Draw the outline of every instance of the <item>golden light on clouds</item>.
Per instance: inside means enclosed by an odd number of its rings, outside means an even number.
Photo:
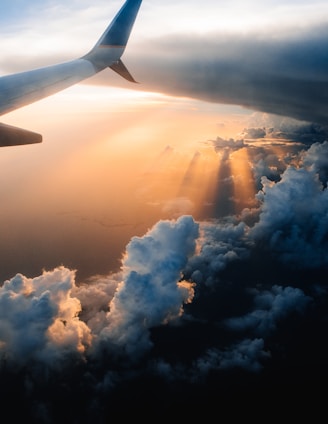
[[[41,144],[3,149],[0,159],[0,174],[7,183],[0,188],[2,203],[2,218],[16,232],[10,235],[12,245],[6,248],[9,256],[22,236],[35,248],[29,251],[19,271],[24,272],[25,265],[31,270],[45,248],[45,240],[51,240],[53,254],[44,257],[44,267],[49,268],[61,264],[78,269],[82,276],[96,272],[104,272],[119,266],[121,254],[131,237],[143,234],[160,219],[170,219],[185,214],[192,214],[197,220],[206,217],[213,212],[213,206],[218,200],[217,188],[219,167],[219,156],[207,141],[219,135],[232,136],[244,128],[248,114],[240,108],[226,107],[199,102],[186,98],[173,98],[159,94],[88,85],[78,85],[58,94],[4,116],[3,122],[41,133],[44,137]],[[12,214],[13,207],[17,210],[24,210],[23,214]]]

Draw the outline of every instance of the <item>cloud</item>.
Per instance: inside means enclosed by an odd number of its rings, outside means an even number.
[[[263,339],[256,339],[250,340],[246,339],[235,345],[233,345],[228,349],[224,351],[209,351],[207,357],[199,360],[197,364],[201,369],[208,368],[209,372],[216,368],[226,370],[226,369],[237,368],[246,369],[247,371],[258,372],[263,368],[262,362],[271,356],[268,351],[266,353]],[[217,361],[217,366],[214,365]]]
[[[328,136],[322,144],[317,142],[312,144],[308,150],[304,152],[303,159],[303,165],[318,174],[320,180],[323,184],[326,189],[328,177],[328,140]]]
[[[218,154],[225,149],[243,148],[248,150],[253,174],[260,172],[254,163],[274,164],[279,156],[274,180],[263,174],[252,211],[247,208],[239,214],[198,222],[190,215],[183,215],[173,220],[160,220],[142,236],[132,237],[125,250],[119,271],[108,275],[97,275],[83,283],[76,284],[75,271],[62,266],[31,279],[20,274],[5,282],[0,289],[0,374],[5,401],[13,392],[24,407],[28,416],[41,423],[54,422],[70,406],[69,418],[90,422],[98,417],[103,421],[127,403],[137,411],[142,411],[145,397],[156,411],[164,396],[169,409],[178,400],[198,400],[198,405],[215,406],[209,399],[234,393],[237,399],[244,399],[243,386],[259,396],[264,385],[270,385],[276,376],[284,383],[294,368],[309,387],[320,374],[320,368],[313,365],[318,356],[323,362],[326,354],[327,285],[325,277],[328,226],[326,218],[328,207],[325,175],[319,172],[326,167],[327,143],[298,144],[291,162],[280,151],[243,141],[226,140],[219,138],[212,145]]]
[[[198,284],[203,284],[210,286],[217,284],[217,280],[220,273],[227,265],[228,263],[237,261],[239,259],[245,259],[248,255],[247,243],[244,242],[246,234],[246,226],[242,221],[236,225],[230,223],[217,225],[217,223],[203,222],[201,226],[201,232],[199,241],[200,247],[199,253],[190,258],[185,269],[186,275]]]
[[[196,246],[195,241],[198,236],[198,226],[190,216],[183,216],[175,222],[169,222],[161,221],[142,238],[133,237],[126,249],[126,254],[122,264],[123,281],[119,284],[114,296],[109,305],[109,311],[106,317],[107,325],[99,332],[98,341],[103,349],[112,349],[122,348],[129,358],[136,358],[152,347],[149,331],[151,327],[167,323],[180,317],[183,312],[183,304],[191,302],[193,295],[193,287],[191,283],[181,281],[182,271],[186,264],[188,257],[192,255]]]
[[[132,237],[125,250],[119,272],[95,276],[78,284],[75,270],[62,266],[32,278],[19,274],[4,282],[0,289],[0,390],[3,412],[8,411],[14,419],[22,410],[27,420],[38,423],[72,422],[105,423],[118,412],[121,418],[136,415],[172,414],[176,407],[185,414],[218,410],[231,412],[230,404],[247,400],[272,403],[272,391],[291,402],[291,394],[298,400],[294,414],[303,399],[310,405],[310,395],[316,394],[315,406],[320,410],[321,383],[327,379],[327,281],[327,150],[326,108],[327,58],[324,48],[326,29],[315,27],[309,28],[286,39],[286,33],[265,39],[262,34],[247,33],[242,36],[227,34],[185,36],[139,41],[126,57],[129,67],[142,83],[137,89],[150,89],[216,102],[238,103],[248,107],[293,117],[253,114],[253,120],[236,139],[216,138],[210,142],[215,152],[226,160],[242,148],[255,182],[256,192],[251,207],[241,211],[198,222],[189,214],[193,206],[187,197],[178,197],[165,204],[165,212],[174,213],[175,219],[159,221],[142,236]],[[21,406],[15,411],[11,406],[12,399]]]
[[[244,132],[241,134],[245,139],[249,138],[254,139],[254,132],[257,131],[257,135],[268,138],[272,142],[275,140],[280,140],[284,142],[296,142],[309,145],[318,142],[323,142],[328,139],[327,127],[326,124],[322,125],[299,120],[282,116],[263,113],[254,113],[248,122],[252,125],[256,126],[261,125],[261,128],[245,128]]]
[[[57,367],[72,355],[80,357],[91,342],[91,333],[86,325],[76,317],[82,309],[79,300],[71,296],[71,292],[74,286],[74,272],[64,268],[59,268],[51,272],[45,272],[39,277],[30,279],[18,274],[13,278],[5,282],[1,288],[0,293],[1,314],[0,319],[0,354],[2,361],[17,366],[23,366],[29,363],[43,362],[46,367]]]
[[[151,10],[143,6],[143,12],[139,16],[126,52],[123,59],[134,76],[141,83],[133,89],[159,92],[175,96],[189,97],[209,102],[241,105],[247,108],[325,125],[327,112],[327,80],[328,60],[325,47],[327,36],[327,24],[322,22],[322,16],[311,21],[311,25],[290,24],[290,28],[282,30],[277,34],[276,28],[270,32],[265,25],[266,33],[260,28],[240,32],[228,29],[217,31],[217,21],[211,30],[195,32],[184,27],[184,33],[179,32],[179,25],[155,37],[147,37],[147,26],[151,25]],[[100,17],[104,16],[104,8],[108,8],[106,15],[113,16],[117,9],[113,6],[103,5],[102,9],[95,7],[88,7],[78,10],[79,20],[75,14],[73,23],[71,14],[63,20],[63,10],[67,10],[67,4],[60,4],[55,7],[47,7],[44,15],[52,17],[46,45],[41,35],[44,31],[44,24],[40,29],[40,23],[24,22],[25,26],[34,30],[26,29],[24,35],[20,34],[19,39],[12,36],[7,40],[5,48],[7,58],[4,62],[8,72],[27,70],[26,64],[30,62],[30,68],[58,62],[71,58],[69,51],[77,52],[74,57],[79,57],[86,53],[97,40],[88,29],[93,28],[96,35],[100,25],[105,25]],[[130,88],[126,81],[114,74],[108,79],[108,72],[102,72],[85,83],[117,85]],[[10,57],[22,38],[27,39],[35,46],[34,56],[22,56],[13,61]],[[63,33],[67,42],[67,34],[71,34],[69,44],[62,42]],[[269,14],[262,12],[257,17],[258,22]],[[299,13],[301,6],[297,5],[293,10],[293,14]],[[60,46],[61,53],[55,53],[56,46]],[[232,27],[235,18],[227,20]],[[67,50],[63,52],[63,46],[68,45]],[[274,9],[270,4],[270,15]],[[208,11],[207,7],[205,16],[208,20]],[[58,35],[58,27],[63,28]],[[81,22],[79,26],[75,25],[77,21]],[[82,44],[83,37],[88,37]]]
[[[266,136],[266,132],[265,128],[245,128],[243,132],[243,136],[246,138],[257,139],[262,138]]]
[[[163,212],[167,213],[171,216],[176,217],[190,213],[194,209],[194,205],[192,201],[186,197],[176,197],[178,198],[171,199],[166,202],[165,203],[162,208]]]
[[[328,229],[326,217],[328,205],[327,191],[323,186],[315,172],[303,168],[297,169],[291,166],[281,175],[281,180],[276,183],[272,182],[266,177],[262,177],[262,190],[256,195],[261,204],[261,209],[259,220],[251,230],[251,237],[258,242],[260,240],[266,240],[272,250],[276,252],[284,261],[298,266],[315,267],[327,267],[326,250],[328,246],[326,240]]]
[[[270,290],[262,290],[264,291],[255,290],[255,294],[254,299],[255,309],[244,316],[230,318],[226,320],[226,325],[231,329],[237,331],[244,331],[250,328],[257,336],[266,336],[271,332],[275,330],[280,321],[292,311],[302,312],[304,308],[308,305],[310,298],[305,295],[300,289],[291,287],[282,287],[274,285]]]
[[[149,329],[154,326],[168,323],[177,319],[183,314],[183,305],[193,299],[193,283],[182,281],[181,274],[188,259],[194,252],[198,235],[198,226],[190,216],[184,216],[175,221],[161,221],[143,237],[134,237],[127,246],[125,256],[122,262],[122,272],[108,277],[95,277],[89,281],[87,285],[75,286],[75,272],[64,267],[60,267],[31,279],[19,274],[4,283],[0,290],[0,358],[10,364],[22,366],[29,364],[44,363],[44,367],[61,367],[66,358],[85,359],[92,344],[94,350],[99,349],[98,345],[109,351],[121,349],[130,357],[136,357],[151,348],[152,344],[149,337]]]
[[[127,55],[130,68],[141,83],[136,89],[156,91],[177,96],[186,96],[210,102],[242,105],[247,108],[325,125],[327,112],[327,79],[328,61],[325,49],[327,31],[324,25],[294,31],[293,35],[285,34],[275,38],[268,33],[267,38],[260,34],[248,33],[241,35],[216,32],[200,35],[195,34],[188,36],[178,34],[146,41],[130,50]],[[105,82],[105,76],[100,74],[96,81]]]
[[[220,137],[217,137],[216,139],[212,141],[215,151],[219,152],[221,149],[225,149],[229,151],[229,153],[240,149],[246,146],[245,142],[241,139],[239,140],[235,140],[231,138],[228,140],[226,140]]]
[[[183,364],[173,366],[167,362],[159,361],[152,371],[165,379],[176,382],[180,380],[185,381],[190,384],[193,384],[205,381],[214,371],[237,369],[247,370],[247,372],[256,373],[262,370],[264,362],[270,358],[270,353],[265,350],[264,341],[263,339],[258,338],[253,340],[247,339],[230,346],[226,350],[210,349],[204,353],[204,355],[200,357],[188,368]]]

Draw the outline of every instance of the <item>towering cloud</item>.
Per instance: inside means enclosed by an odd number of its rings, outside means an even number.
[[[119,348],[130,358],[136,359],[140,355],[152,347],[149,332],[150,328],[173,321],[183,314],[183,305],[192,301],[194,293],[192,283],[181,281],[182,271],[186,265],[188,258],[194,253],[198,234],[198,226],[190,216],[183,216],[175,222],[161,221],[142,238],[134,237],[127,246],[126,253],[122,263],[122,275],[123,281],[119,283],[114,296],[109,305],[109,311],[105,319],[105,325],[99,333],[97,342],[101,345],[102,349],[115,350]]]

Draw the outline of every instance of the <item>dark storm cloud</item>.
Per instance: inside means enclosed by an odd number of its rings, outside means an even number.
[[[186,96],[212,102],[236,104],[253,109],[325,125],[327,124],[328,84],[328,55],[326,47],[328,38],[327,27],[319,26],[301,30],[295,29],[284,34],[267,35],[251,33],[242,35],[236,35],[221,33],[212,33],[205,35],[192,34],[189,37],[178,35],[160,39],[153,39],[138,48],[131,49],[127,54],[128,66],[141,84],[136,88],[159,91],[167,94]],[[99,76],[105,82],[105,75]]]

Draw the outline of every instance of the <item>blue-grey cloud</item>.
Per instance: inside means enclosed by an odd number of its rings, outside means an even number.
[[[270,290],[262,290],[264,291],[255,290],[254,300],[255,308],[249,313],[241,317],[234,317],[226,320],[226,325],[231,329],[239,331],[251,330],[256,336],[265,336],[276,329],[278,324],[292,311],[302,312],[310,301],[310,298],[303,293],[303,291],[297,288],[289,287],[283,287],[274,285]]]
[[[328,263],[326,254],[328,227],[326,218],[328,203],[327,191],[314,172],[303,168],[299,169],[288,167],[278,182],[274,183],[262,176],[262,190],[258,193],[257,197],[262,203],[259,221],[254,226],[251,231],[251,236],[256,240],[262,239],[266,240],[271,249],[277,252],[286,262],[308,267],[327,267]]]
[[[267,39],[262,35],[251,33],[241,36],[218,32],[204,35],[194,35],[186,36],[178,35],[149,41],[130,51],[128,56],[129,66],[141,83],[139,89],[153,90],[174,95],[186,96],[211,102],[237,104],[252,109],[326,125],[327,107],[327,84],[328,56],[325,48],[328,36],[326,26],[317,26],[293,32],[293,37],[289,33],[275,38],[269,35]],[[105,81],[103,74],[98,81]]]
[[[161,221],[142,238],[134,237],[127,246],[126,253],[122,266],[123,280],[118,286],[114,296],[109,305],[109,311],[106,317],[106,326],[99,332],[97,343],[101,344],[101,349],[120,349],[130,358],[136,359],[139,355],[152,348],[149,329],[155,326],[165,324],[178,318],[183,314],[183,305],[192,301],[193,295],[193,284],[181,281],[182,271],[187,263],[188,257],[193,255],[196,246],[195,242],[198,237],[198,226],[191,217],[185,216],[174,222]]]

